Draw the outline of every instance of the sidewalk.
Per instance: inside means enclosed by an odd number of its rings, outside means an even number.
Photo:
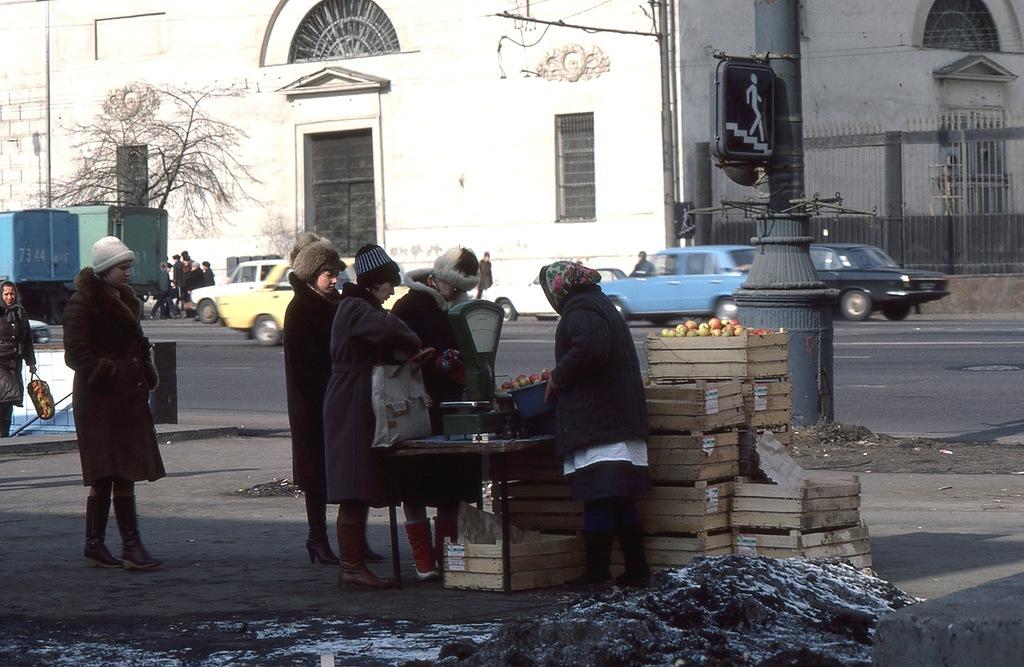
[[[304,548],[306,533],[303,500],[295,497],[251,497],[234,493],[255,484],[292,476],[288,434],[242,437],[224,434],[229,427],[161,427],[160,440],[168,477],[152,484],[138,484],[137,493],[144,543],[165,564],[159,571],[142,574],[85,568],[81,558],[85,490],[81,483],[77,452],[68,450],[67,439],[33,442],[42,451],[60,451],[44,456],[0,447],[0,585],[6,604],[1,617],[63,621],[105,617],[111,609],[133,608],[135,616],[150,618],[272,617],[326,615],[433,622],[484,622],[543,612],[562,601],[566,592],[557,589],[509,595],[446,590],[438,582],[418,583],[412,580],[409,547],[401,540],[405,589],[379,592],[338,591],[334,568],[309,565]],[[1019,521],[1024,504],[1024,476],[996,475],[862,474],[863,516],[871,531],[874,567],[878,574],[918,597],[935,597],[1024,571],[1024,528]],[[373,511],[368,536],[376,551],[388,551],[386,511]],[[107,536],[115,549],[119,543],[112,517]],[[381,575],[390,572],[388,563],[373,566]]]

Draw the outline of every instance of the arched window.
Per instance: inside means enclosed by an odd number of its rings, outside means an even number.
[[[995,24],[991,14],[985,4],[980,0],[936,0],[927,16],[923,38],[923,47],[940,48],[967,51],[999,51],[999,40]]]
[[[396,52],[400,50],[397,34],[390,20],[381,8],[371,0],[324,0],[314,6],[305,16],[295,32],[289,53],[289,62],[313,61],[376,55]]]

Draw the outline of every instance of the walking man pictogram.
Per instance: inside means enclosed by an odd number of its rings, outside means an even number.
[[[756,131],[761,143],[765,142],[765,133],[761,110],[761,106],[763,99],[758,92],[758,79],[755,73],[750,74],[751,83],[746,90],[746,101],[753,111],[754,115],[754,121],[749,130],[749,134],[753,135]]]

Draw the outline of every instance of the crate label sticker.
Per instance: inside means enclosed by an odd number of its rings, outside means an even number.
[[[755,384],[753,388],[754,406],[754,411],[764,411],[768,409],[768,386],[765,384]]]
[[[453,543],[447,544],[446,559],[446,569],[449,571],[456,571],[461,572],[465,571],[465,549],[464,545]]]
[[[735,542],[736,553],[740,555],[751,556],[757,556],[757,541],[755,535],[743,534],[742,533],[737,535]]]
[[[711,455],[716,447],[716,440],[715,436],[711,435],[707,435],[702,437],[702,449],[706,455]]]
[[[712,513],[717,512],[719,507],[719,488],[717,485],[707,486],[705,491],[706,503],[706,513]]]
[[[705,389],[705,413],[711,415],[719,413],[719,396],[718,387],[710,386]]]

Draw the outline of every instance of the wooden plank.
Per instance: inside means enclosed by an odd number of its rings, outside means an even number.
[[[713,415],[694,416],[682,415],[668,415],[648,414],[648,420],[651,431],[703,431],[727,428],[733,426],[738,426],[745,423],[746,415],[742,407],[734,407],[723,410]]]
[[[855,481],[826,481],[805,480],[803,486],[796,488],[772,484],[752,483],[741,479],[735,483],[733,491],[735,496],[753,498],[805,498],[809,499],[833,497],[855,496],[860,494],[860,483]]]
[[[509,502],[510,516],[521,513],[530,514],[571,514],[578,515],[583,513],[583,503],[566,499],[523,499],[511,498]],[[496,508],[500,506],[496,498],[494,504]]]
[[[789,371],[789,365],[787,359],[777,361],[766,361],[749,364],[745,362],[722,362],[710,363],[682,362],[678,361],[670,362],[649,361],[649,375],[657,381],[665,380],[703,378],[715,379],[720,378],[724,379],[742,377],[759,377],[787,375]]]
[[[514,543],[510,545],[510,553],[513,558],[526,557],[567,552],[582,549],[582,544],[579,538],[575,536],[542,536],[542,540],[534,542],[526,542]],[[501,544],[489,544],[469,543],[462,545],[465,558],[501,558]]]
[[[641,519],[644,524],[648,518],[669,517],[683,517],[681,518],[708,516],[731,511],[731,498],[723,498],[713,504],[705,502],[668,503],[662,501],[648,502],[637,500],[637,506]]]
[[[690,402],[646,398],[647,415],[687,415],[698,416],[711,415],[733,409],[744,409],[745,402],[741,394],[737,393],[732,395],[720,396],[712,406],[708,405],[702,397],[698,401]]]
[[[650,474],[653,482],[684,482],[721,480],[734,477],[739,473],[739,464],[738,460],[728,462],[693,465],[684,465],[662,464],[650,466]]]
[[[785,534],[777,534],[761,533],[733,528],[733,534],[736,544],[756,545],[757,549],[766,548],[797,551],[808,548],[816,548],[829,545],[850,542],[864,541],[869,539],[867,526],[856,526],[849,528],[811,532],[792,530]]]
[[[580,566],[519,573],[513,572],[511,576],[511,588],[515,591],[561,585],[572,579],[581,575],[584,568]],[[486,574],[459,572],[445,572],[443,585],[447,588],[500,591],[503,589],[502,574]]]
[[[754,511],[778,513],[801,513],[834,510],[847,510],[859,508],[860,504],[860,495],[808,499],[790,498],[764,498],[739,495],[734,497],[733,508],[737,511]]]
[[[648,446],[648,463],[652,466],[663,464],[676,465],[708,465],[726,462],[738,461],[739,449],[737,445],[716,445],[708,454],[702,449],[662,449]]]
[[[715,390],[719,399],[730,396],[742,394],[742,382],[732,380],[717,382],[698,380],[686,384],[660,385],[650,385],[644,388],[647,400],[677,401],[698,404],[704,404],[708,396],[708,390]]]
[[[820,527],[839,527],[852,526],[858,524],[860,520],[859,510],[842,510],[796,514],[792,513],[780,513],[749,511],[738,511],[734,510],[731,514],[732,525],[738,527],[779,529],[788,528],[807,530]]]
[[[868,527],[864,525],[843,529],[810,533],[802,533],[800,536],[801,546],[808,548],[844,542],[849,542],[869,539],[869,532]]]
[[[514,557],[511,564],[513,572],[541,571],[546,569],[570,567],[584,564],[585,558],[583,551],[562,552],[531,556],[522,556]],[[464,558],[465,572],[489,574],[500,574],[503,570],[500,554],[497,558]]]
[[[731,481],[718,484],[710,484],[706,482],[701,482],[690,486],[675,486],[653,485],[646,495],[639,496],[637,500],[683,502],[689,501],[698,502],[705,502],[710,488],[720,498],[731,497],[734,492],[734,485]]]
[[[571,491],[567,482],[562,484],[552,483],[510,482],[508,488],[509,498],[549,498],[568,499],[571,495]]]
[[[509,512],[510,523],[521,529],[565,531],[582,529],[583,523],[582,512],[576,515],[556,514],[530,514]],[[692,532],[696,532],[695,528]]]
[[[739,431],[734,429],[715,432],[699,432],[687,434],[677,434],[651,435],[648,440],[648,450],[676,449],[702,451],[707,447],[711,449],[721,446],[738,445],[739,441]],[[704,442],[706,438],[711,438],[714,442],[710,444]]]
[[[746,411],[746,423],[754,427],[764,427],[776,425],[790,424],[792,421],[792,408],[778,410],[772,410],[757,412]]]
[[[729,512],[720,513],[694,517],[687,516],[671,517],[664,516],[642,517],[641,522],[644,530],[651,532],[680,532],[695,533],[705,531],[711,531],[724,529],[730,527]]]

